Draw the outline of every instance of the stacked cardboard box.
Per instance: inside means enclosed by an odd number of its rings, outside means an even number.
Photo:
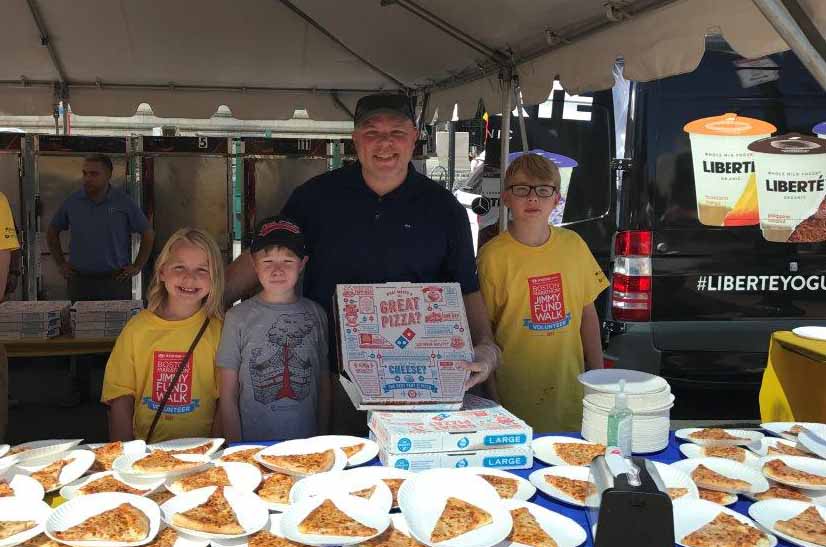
[[[121,300],[119,301],[78,301],[71,307],[71,320],[75,338],[102,338],[117,337],[127,322],[144,308],[141,300]]]
[[[45,338],[50,338],[60,335],[63,331],[63,327],[67,320],[68,312],[71,302],[67,301],[9,301],[0,304],[0,339]]]

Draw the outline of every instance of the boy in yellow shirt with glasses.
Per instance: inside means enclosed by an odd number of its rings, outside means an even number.
[[[489,387],[498,397],[501,404],[525,420],[538,432],[580,430],[583,390],[576,377],[585,369],[603,368],[599,321],[593,302],[608,285],[606,277],[583,240],[573,231],[549,225],[548,218],[559,200],[560,175],[557,166],[539,154],[527,153],[516,158],[507,169],[502,199],[513,215],[509,230],[488,242],[479,250],[478,267],[481,289],[491,320],[496,342],[503,351],[503,361]]]

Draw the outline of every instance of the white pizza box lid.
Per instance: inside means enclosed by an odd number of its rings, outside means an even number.
[[[61,335],[62,332],[60,328],[56,328],[46,331],[35,333],[18,331],[14,332],[10,331],[0,333],[0,340],[9,340],[32,339],[47,339],[56,337]]]
[[[449,452],[411,453],[403,454],[387,452],[380,444],[379,458],[383,466],[416,472],[439,468],[453,468],[482,467],[496,469],[530,469],[533,465],[533,452],[530,445],[515,446],[484,450]]]
[[[468,410],[433,412],[395,412],[373,411],[368,414],[368,426],[384,450],[398,454],[444,452],[460,450],[482,450],[510,446],[529,446],[532,439],[533,430],[529,425],[501,406],[497,405],[491,407]]]
[[[71,305],[71,301],[7,301],[0,304],[0,322],[43,321],[53,318],[61,318],[67,311]]]
[[[398,282],[382,284],[344,284],[336,286],[335,311],[338,359],[342,385],[357,409],[393,408],[406,411],[432,409],[437,405],[459,408],[465,391],[464,384],[470,373],[457,365],[457,361],[473,361],[473,346],[459,283],[412,283]]]
[[[130,311],[143,309],[143,302],[140,300],[107,300],[103,301],[78,301],[73,304],[71,310],[76,314],[81,314],[85,312],[107,312]]]

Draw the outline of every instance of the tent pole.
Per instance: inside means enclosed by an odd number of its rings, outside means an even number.
[[[783,4],[778,0],[753,0],[754,3],[777,32],[818,82],[825,91],[826,89],[826,61],[809,40]]]
[[[500,132],[500,143],[501,147],[500,158],[500,195],[504,193],[505,189],[505,175],[507,167],[509,150],[510,128],[510,122],[512,106],[512,70],[508,68],[500,80],[501,84],[502,114]],[[503,233],[507,231],[508,227],[508,209],[500,198],[499,233]]]
[[[521,139],[523,152],[528,152],[529,148],[529,145],[527,137],[526,126],[523,109],[523,105],[521,95],[521,89],[518,84],[512,88],[517,108]]]

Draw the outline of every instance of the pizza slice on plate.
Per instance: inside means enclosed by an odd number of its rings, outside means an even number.
[[[371,537],[378,533],[377,529],[362,524],[348,515],[340,509],[329,499],[325,499],[321,504],[310,512],[298,525],[298,530],[301,534],[353,537]]]
[[[134,488],[117,479],[113,475],[108,475],[92,481],[79,488],[78,493],[81,495],[86,495],[105,492],[112,492],[132,494],[141,496],[148,491]]]
[[[688,437],[692,439],[705,440],[739,441],[747,441],[751,439],[731,435],[726,429],[717,428],[706,428],[689,434]]]
[[[59,477],[64,467],[74,461],[70,459],[60,459],[50,464],[42,469],[31,474],[31,478],[36,480],[41,483],[45,491],[51,491],[60,486]]]
[[[148,455],[135,461],[132,465],[133,469],[140,472],[153,473],[162,473],[185,470],[202,465],[202,462],[193,462],[185,461],[176,457],[167,451],[157,450],[152,452]]]
[[[788,465],[781,460],[775,459],[767,462],[763,467],[763,472],[768,478],[802,487],[813,486],[826,486],[826,476],[819,475],[806,472]]]
[[[332,468],[335,463],[335,453],[331,448],[322,452],[304,454],[286,455],[263,455],[262,459],[271,465],[288,472],[307,475],[328,471]]]
[[[804,494],[797,488],[785,485],[776,484],[771,486],[768,490],[754,495],[755,499],[759,501],[771,499],[787,499],[808,502],[813,501],[810,497]]]
[[[149,519],[142,511],[127,503],[123,503],[116,507],[89,518],[78,524],[63,531],[57,531],[53,534],[57,539],[65,541],[105,541],[134,542],[143,540],[147,537],[150,527]]]
[[[8,482],[4,480],[0,480],[0,497],[10,497],[15,495],[15,493]]]
[[[826,523],[815,506],[810,506],[798,515],[788,520],[779,520],[774,524],[774,528],[779,531],[792,537],[820,545],[826,545]]]
[[[747,491],[752,488],[752,484],[746,481],[741,480],[728,477],[712,470],[700,463],[691,473],[691,477],[698,487],[725,492],[730,491]]]
[[[798,436],[802,431],[802,426],[798,424],[794,424],[789,430],[783,432],[784,434],[792,436]]]
[[[255,456],[264,448],[251,448],[242,450],[229,454],[223,455],[220,459],[221,461],[228,462],[247,463],[257,467],[261,471],[264,473],[271,473],[271,470],[265,467],[255,460]]]
[[[719,505],[728,505],[737,501],[737,495],[719,491],[704,489],[706,488],[698,488],[698,492],[701,499],[715,503]]]
[[[541,527],[532,513],[526,508],[520,508],[510,511],[513,521],[513,527],[511,532],[507,539],[513,542],[534,547],[557,547],[556,541]]]
[[[210,533],[233,535],[243,534],[245,530],[241,526],[233,509],[225,497],[222,488],[218,486],[204,503],[186,511],[172,515],[172,523],[187,529]]]
[[[596,488],[594,484],[585,480],[571,479],[566,477],[551,475],[545,475],[545,481],[565,494],[584,504],[588,496],[596,493]]]
[[[370,540],[360,543],[358,547],[424,547],[424,545],[411,537],[403,533],[397,529],[391,524],[385,532]]]
[[[20,544],[19,547],[62,547],[62,544],[50,538],[44,533],[41,533],[36,536]]]
[[[564,462],[570,465],[585,466],[590,464],[593,459],[605,453],[605,446],[601,444],[583,443],[552,443],[556,453]]]
[[[360,443],[353,445],[349,446],[345,446],[339,447],[349,459],[359,452],[365,447],[365,443]]]
[[[672,500],[678,499],[685,496],[689,493],[689,489],[687,488],[671,487],[673,488],[667,488],[667,493]]]
[[[705,456],[710,457],[716,457],[733,460],[742,463],[744,463],[746,459],[746,450],[743,448],[735,446],[724,446],[722,447],[707,447],[703,449]]]
[[[769,538],[762,532],[756,528],[742,522],[727,513],[720,512],[712,521],[682,538],[679,542],[688,547],[768,547],[770,543]]]
[[[453,497],[448,497],[444,508],[431,533],[431,542],[436,543],[452,539],[490,524],[493,520],[492,516],[485,510],[461,499]]]
[[[90,471],[106,471],[111,470],[114,460],[123,454],[123,444],[120,440],[115,442],[108,443],[91,451],[95,454],[95,461]]]
[[[36,527],[38,524],[34,521],[6,521],[0,520],[0,540],[6,539]]]
[[[391,492],[392,496],[392,508],[398,508],[398,493],[401,486],[404,483],[405,479],[393,478],[386,478],[381,480],[387,485]]]
[[[266,502],[275,503],[280,503],[284,504],[289,503],[289,493],[295,483],[295,478],[289,475],[278,473],[274,473],[263,478],[262,482],[256,491],[257,495]]]
[[[262,530],[253,535],[248,538],[248,547],[304,547],[304,544],[297,543],[274,535],[268,531]]]
[[[178,537],[177,531],[173,528],[167,527],[160,532],[151,543],[148,544],[148,547],[174,547]]]
[[[162,489],[147,495],[146,497],[150,499],[159,505],[161,505],[170,499],[174,497],[174,494],[164,489]]]
[[[231,484],[226,470],[222,467],[212,467],[206,470],[186,476],[173,482],[172,486],[185,492],[209,486],[230,486]]]
[[[167,450],[159,449],[155,451],[165,451],[173,455],[193,454],[200,455],[206,454],[213,446],[213,442],[209,441],[191,448],[183,449]]]
[[[479,476],[494,487],[501,498],[506,499],[510,499],[515,496],[518,490],[518,481],[512,478],[486,474],[481,474]]]
[[[802,450],[792,446],[787,445],[783,443],[778,443],[774,446],[770,446],[767,451],[767,455],[786,455],[790,456],[813,457],[812,453]]]
[[[356,491],[350,493],[351,495],[363,498],[369,500],[372,496],[376,489],[375,484],[374,486]]]

